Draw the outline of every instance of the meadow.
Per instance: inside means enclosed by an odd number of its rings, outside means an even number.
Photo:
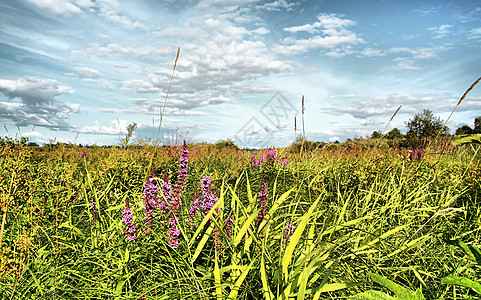
[[[3,146],[0,150],[0,180],[2,219],[0,235],[0,299],[479,299],[481,294],[480,250],[481,205],[479,197],[481,172],[479,148],[475,145],[432,147],[410,154],[407,149],[374,147],[366,149],[338,146],[299,152],[289,148],[249,151],[203,144],[190,144],[168,147],[82,147],[60,144],[56,147]]]

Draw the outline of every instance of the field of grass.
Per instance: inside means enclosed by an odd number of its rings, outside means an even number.
[[[420,157],[410,157],[407,150],[394,149],[344,150],[340,147],[298,154],[282,149],[250,152],[210,146],[189,144],[184,147],[84,148],[61,146],[56,148],[0,147],[0,200],[2,219],[0,238],[0,299],[356,299],[402,299],[479,299],[481,294],[481,237],[480,160],[479,147],[469,146],[426,149]]]

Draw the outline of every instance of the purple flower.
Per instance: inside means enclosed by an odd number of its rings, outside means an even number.
[[[413,151],[409,150],[409,159],[412,160],[418,160],[423,158],[423,151],[419,149]]]
[[[134,216],[133,216],[131,208],[130,208],[128,199],[127,197],[125,204],[125,206],[123,210],[123,219],[122,217],[123,223],[127,226],[127,230],[123,229],[124,233],[129,241],[131,241],[135,240],[135,237],[137,233],[137,227],[134,223],[133,225],[134,220]]]
[[[286,229],[284,230],[283,241],[281,242],[286,243],[287,243],[288,239],[289,241],[291,236],[292,236],[294,229],[294,225],[292,223],[288,222],[286,224]]]
[[[85,145],[81,154],[81,158],[87,158],[88,154],[86,146]]]
[[[207,176],[203,176],[202,179],[201,183],[202,193],[202,199],[199,201],[198,208],[202,210],[203,212],[203,216],[206,216],[218,200],[218,196],[214,195],[211,190],[211,178]]]
[[[149,228],[146,230],[146,234],[150,233],[153,226],[154,210],[158,203],[158,197],[157,195],[159,190],[157,181],[155,178],[151,178],[144,183],[144,189],[143,193],[144,201],[145,221],[146,219],[145,225]]]
[[[184,140],[184,145],[181,151],[181,155],[179,159],[179,167],[178,178],[173,190],[170,205],[172,212],[177,216],[180,205],[181,193],[185,185],[185,181],[188,175],[188,162],[189,152],[186,145],[186,143]]]

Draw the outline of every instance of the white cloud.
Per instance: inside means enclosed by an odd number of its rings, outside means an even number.
[[[364,43],[363,39],[357,36],[357,34],[347,29],[347,28],[356,24],[356,23],[348,19],[341,18],[334,14],[323,14],[318,17],[319,21],[312,24],[308,24],[285,28],[284,31],[292,33],[305,32],[315,35],[306,39],[295,39],[290,37],[286,38],[279,44],[274,46],[273,50],[277,53],[285,55],[295,55],[304,53],[314,49],[330,49],[329,55],[334,56],[341,56],[348,53],[343,52],[342,48],[336,49],[334,48],[345,45],[354,45]]]
[[[442,39],[444,38],[451,33],[451,29],[453,28],[453,25],[445,24],[443,25],[438,26],[440,27],[431,27],[427,29],[431,31],[436,35],[432,38],[435,39]]]
[[[98,77],[102,74],[99,71],[91,68],[85,67],[75,67],[74,70],[78,72],[78,73],[83,75],[87,77]]]
[[[332,136],[334,137],[330,137],[329,140],[331,142],[339,141],[340,138],[337,136]]]
[[[421,112],[424,109],[430,109],[436,113],[452,111],[456,100],[452,95],[446,94],[420,94],[396,93],[378,97],[372,97],[360,96],[360,98],[355,105],[342,107],[338,106],[329,107],[327,110],[331,111],[337,114],[347,114],[352,116],[355,118],[365,120],[376,116],[380,116],[388,120],[401,104],[402,107],[398,114],[413,114]],[[480,105],[481,103],[476,104]]]
[[[437,57],[437,53],[448,49],[444,46],[436,45],[438,46],[430,47],[411,48],[405,47],[394,47],[389,50],[390,53],[405,53],[410,54],[413,58],[418,59],[428,59],[432,58]]]
[[[471,39],[481,39],[481,27],[477,28],[475,28],[470,30],[468,33],[468,38]]]
[[[91,83],[95,83],[96,84],[100,87],[106,89],[111,90],[115,89],[115,83],[107,80],[106,79],[90,78],[83,78],[82,80],[85,82]]]
[[[89,134],[95,134],[116,135],[123,134],[127,133],[126,127],[127,129],[128,124],[127,120],[123,120],[115,119],[117,120],[112,120],[109,125],[102,125],[99,121],[95,121],[93,125],[88,125],[83,127],[80,131],[80,133]]]
[[[264,35],[270,33],[270,30],[263,27],[260,27],[260,28],[254,30],[251,32],[257,34],[261,35]]]
[[[123,27],[129,29],[134,30],[138,29],[145,30],[151,29],[149,27],[141,22],[137,21],[133,21],[127,16],[122,13],[122,8],[120,3],[116,0],[96,0],[98,10],[98,14],[106,19]]]
[[[28,2],[47,12],[58,16],[69,17],[80,14],[85,10],[95,6],[93,2],[89,0],[25,0]]]
[[[256,6],[257,9],[264,9],[268,11],[278,11],[282,10],[291,11],[296,7],[300,4],[299,3],[294,1],[278,0],[274,1],[261,4]]]
[[[73,94],[73,88],[63,85],[59,82],[55,80],[32,77],[25,77],[18,80],[0,79],[0,91],[11,100],[16,98],[20,99],[21,103],[0,102],[0,119],[13,121],[17,126],[28,126],[33,125],[47,127],[56,130],[69,130],[75,127],[66,121],[70,117],[72,113],[77,113],[81,107],[77,104],[69,104],[55,99],[55,97],[67,94]]]
[[[157,87],[152,84],[152,83],[141,80],[130,80],[126,81],[122,81],[122,89],[134,91],[140,93],[159,93],[161,90]]]

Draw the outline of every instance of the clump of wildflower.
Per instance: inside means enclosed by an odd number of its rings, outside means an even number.
[[[218,200],[218,196],[214,195],[211,190],[211,178],[207,176],[203,176],[201,181],[202,195],[202,199],[198,201],[197,208],[203,211],[203,216],[205,217],[209,212]]]
[[[144,202],[145,220],[146,220],[145,224],[147,227],[146,234],[150,233],[153,226],[154,210],[158,202],[158,198],[157,194],[159,189],[157,181],[155,178],[151,178],[145,181],[143,194]]]
[[[86,146],[85,145],[81,154],[81,158],[87,158],[88,156],[88,154]]]
[[[412,160],[417,160],[422,159],[424,155],[423,156],[423,151],[419,149],[413,151],[409,150],[409,159]]]
[[[277,155],[277,150],[273,148],[268,148],[266,151],[266,155],[260,154],[259,159],[257,159],[256,155],[252,153],[251,154],[251,163],[252,167],[258,167],[265,163],[273,164],[273,162],[276,162],[284,165],[286,167],[289,161],[290,160],[286,159],[282,160],[278,154]]]
[[[169,245],[173,248],[177,248],[179,244],[178,235],[179,237],[180,231],[177,227],[177,221],[175,217],[173,217],[169,219],[169,226],[170,224],[169,232]]]
[[[137,227],[134,223],[134,216],[133,216],[131,208],[130,208],[128,199],[127,197],[125,204],[125,206],[123,212],[123,219],[122,217],[123,223],[127,226],[127,230],[123,229],[124,233],[129,241],[131,241],[135,240],[137,232]]]
[[[181,151],[181,155],[179,159],[180,165],[179,163],[179,168],[178,177],[177,181],[172,192],[172,196],[170,204],[171,209],[174,215],[177,215],[180,205],[181,193],[184,187],[186,179],[188,175],[188,170],[189,152],[186,145],[186,143],[184,140],[184,145]]]
[[[97,218],[96,217],[98,212],[97,211],[97,206],[94,200],[94,198],[91,198],[90,207],[90,212],[92,215],[93,220],[92,221],[93,223],[97,222]]]
[[[292,235],[294,230],[294,225],[292,223],[288,222],[286,224],[286,228],[285,228],[282,242],[285,243],[287,243],[288,239],[289,241]]]
[[[264,179],[263,178],[263,182],[261,190],[259,193],[259,207],[261,208],[261,212],[260,210],[257,217],[257,227],[261,223],[264,218],[266,214],[267,198],[267,186]]]

